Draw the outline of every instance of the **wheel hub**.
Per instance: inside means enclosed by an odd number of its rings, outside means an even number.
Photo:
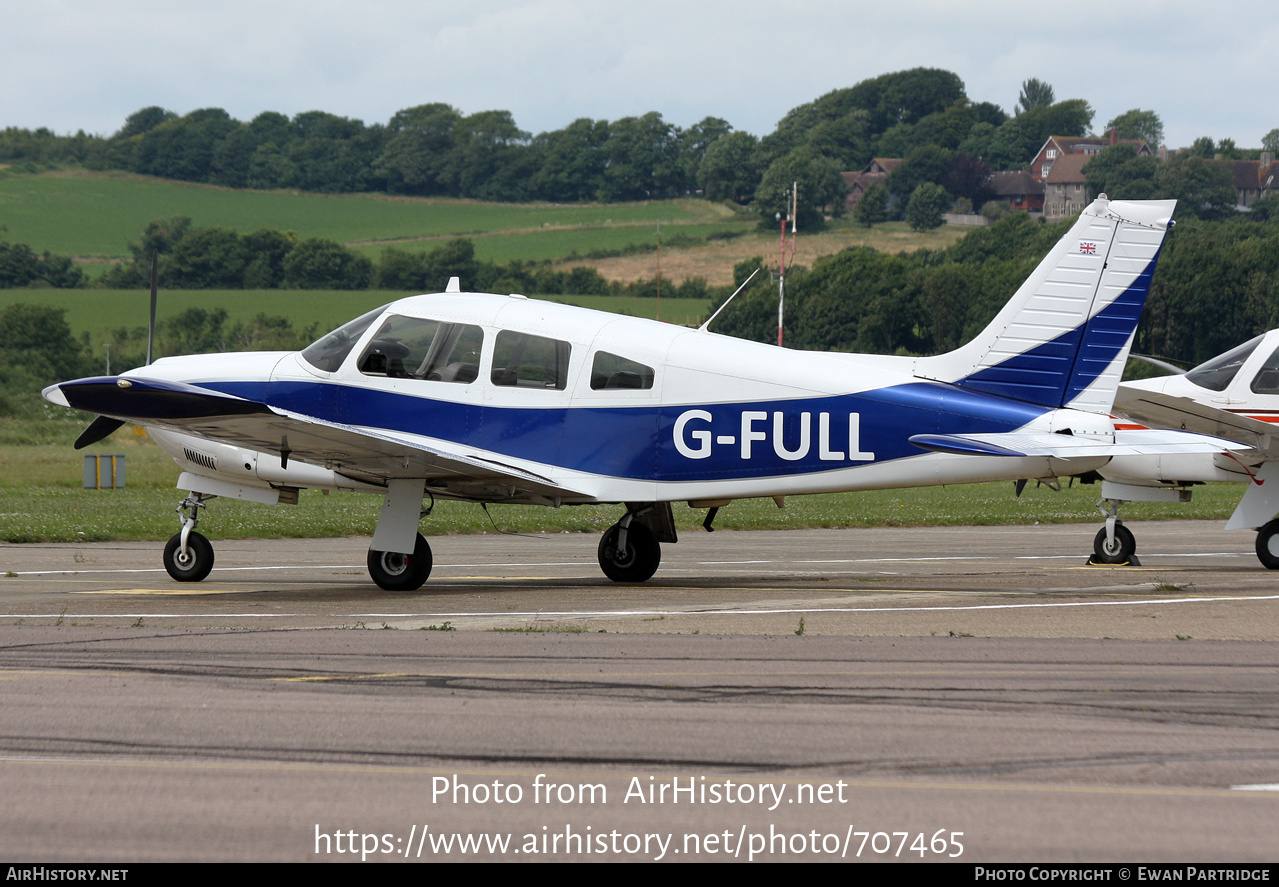
[[[382,558],[382,566],[386,573],[393,575],[400,575],[404,573],[408,566],[409,560],[408,556],[401,553],[393,552],[385,552]]]

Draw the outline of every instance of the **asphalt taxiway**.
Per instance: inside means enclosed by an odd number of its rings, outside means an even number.
[[[592,536],[433,538],[437,568],[420,592],[386,594],[367,579],[363,539],[219,542],[213,575],[189,587],[168,580],[156,544],[0,545],[0,792],[0,854],[26,861],[570,859],[1087,861],[1272,861],[1279,800],[1279,645],[1275,644],[1279,578],[1256,563],[1250,534],[1226,534],[1218,523],[1134,523],[1142,567],[1086,567],[1094,527],[1084,525],[687,534],[644,586],[613,585],[599,575]]]
[[[0,622],[118,625],[124,622],[191,628],[253,628],[382,626],[414,629],[447,621],[454,629],[576,629],[634,632],[785,634],[797,631],[802,617],[806,634],[916,636],[961,633],[975,636],[1279,640],[1279,575],[1262,568],[1252,551],[1252,533],[1225,533],[1218,522],[1130,523],[1137,536],[1139,566],[1087,566],[1094,527],[1087,525],[686,533],[679,544],[663,546],[663,564],[651,582],[619,586],[602,577],[595,560],[596,537],[582,534],[457,536],[434,538],[435,568],[427,584],[414,593],[387,593],[373,585],[364,567],[367,539],[216,541],[216,566],[204,583],[174,583],[162,569],[157,543],[0,545]]]

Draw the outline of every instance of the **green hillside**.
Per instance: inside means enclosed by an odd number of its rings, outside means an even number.
[[[0,176],[0,240],[27,244],[34,249],[86,258],[111,258],[127,256],[126,242],[138,240],[146,224],[157,218],[186,214],[199,226],[224,226],[247,232],[263,228],[296,231],[301,237],[321,237],[356,246],[376,257],[387,244],[409,249],[439,245],[431,241],[464,235],[474,240],[478,258],[491,261],[554,259],[598,249],[620,249],[634,243],[653,243],[659,220],[666,236],[681,231],[693,236],[750,228],[752,221],[739,219],[722,206],[694,199],[622,204],[502,204],[442,198],[393,198],[382,195],[324,195],[311,193],[246,191],[107,173],[75,173]]]

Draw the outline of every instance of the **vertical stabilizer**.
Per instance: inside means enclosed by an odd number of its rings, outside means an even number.
[[[1149,288],[1158,254],[1176,201],[1109,201],[1103,195],[1090,205],[983,332],[966,345],[946,354],[917,360],[915,375],[1054,408],[1065,406],[1108,414]]]

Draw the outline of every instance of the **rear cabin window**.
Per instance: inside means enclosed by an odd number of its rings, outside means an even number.
[[[367,375],[469,384],[477,379],[483,333],[479,326],[392,315],[380,327],[361,355],[358,364],[361,373]]]
[[[491,376],[492,384],[496,386],[563,390],[566,386],[571,347],[568,342],[512,331],[500,331],[496,337]]]
[[[600,351],[595,353],[592,365],[590,387],[595,390],[610,390],[617,389],[646,390],[653,388],[654,370],[650,367],[633,360],[611,353]]]

